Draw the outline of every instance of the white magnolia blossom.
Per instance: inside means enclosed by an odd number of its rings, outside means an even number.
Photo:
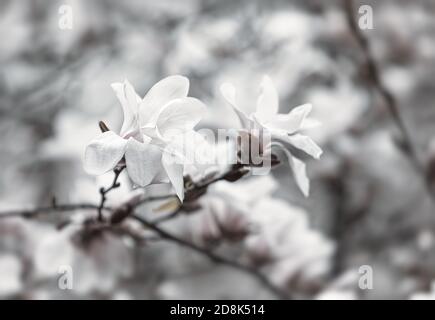
[[[183,161],[184,139],[180,138],[187,134],[191,134],[195,125],[201,120],[204,105],[197,99],[187,96],[189,88],[189,80],[183,76],[175,75],[163,79],[154,85],[143,98],[138,95],[131,84],[126,80],[122,83],[113,83],[112,87],[122,107],[124,119],[119,135],[112,131],[106,131],[90,142],[85,150],[84,163],[85,170],[90,174],[99,175],[114,169],[121,162],[125,161],[127,171],[132,181],[136,184],[143,187],[154,183],[171,183],[181,201],[184,195],[183,172],[184,168]]]
[[[271,80],[268,76],[264,76],[261,85],[261,92],[257,99],[256,112],[249,115],[243,112],[236,100],[236,89],[231,83],[224,83],[220,89],[222,94],[232,107],[236,113],[243,128],[242,130],[252,134],[253,130],[270,134],[272,141],[268,145],[262,146],[262,150],[268,151],[271,147],[276,146],[283,150],[294,173],[297,184],[306,197],[309,193],[309,181],[306,175],[306,166],[302,161],[291,154],[286,145],[290,145],[303,151],[317,160],[322,153],[321,148],[309,137],[301,133],[301,130],[309,128],[319,124],[312,119],[306,118],[312,108],[311,104],[304,104],[293,109],[287,114],[282,114],[278,113],[279,107],[279,99],[277,91]]]

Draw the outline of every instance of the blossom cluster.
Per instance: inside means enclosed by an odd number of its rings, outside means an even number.
[[[205,104],[198,99],[188,96],[189,88],[189,81],[185,76],[175,75],[164,78],[158,82],[141,98],[127,79],[122,83],[113,83],[112,87],[121,105],[123,113],[123,122],[119,134],[109,129],[106,125],[102,125],[104,131],[87,145],[84,158],[84,168],[89,174],[99,175],[124,165],[135,186],[144,187],[154,184],[167,183],[171,184],[181,202],[184,198],[184,177],[188,171],[206,172],[206,166],[195,158],[193,165],[189,155],[200,149],[204,159],[208,158],[210,151],[216,148],[194,129],[202,118],[206,110]],[[309,183],[304,162],[292,154],[291,149],[299,149],[318,160],[323,150],[308,136],[303,134],[304,130],[319,123],[307,117],[313,107],[309,103],[292,109],[287,115],[278,113],[279,107],[278,94],[269,77],[264,75],[257,101],[257,112],[248,115],[242,111],[236,98],[236,90],[232,84],[226,83],[221,86],[222,95],[232,107],[239,119],[241,126],[238,130],[239,135],[250,143],[244,144],[236,143],[239,158],[249,158],[254,145],[262,159],[272,156],[272,147],[278,147],[284,151],[294,175],[297,184],[306,197],[309,192]],[[265,135],[271,138],[267,140],[261,138]]]

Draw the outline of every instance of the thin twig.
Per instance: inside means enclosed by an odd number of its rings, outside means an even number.
[[[241,271],[250,275],[257,279],[258,282],[262,284],[271,292],[276,296],[282,299],[291,299],[290,295],[274,285],[267,277],[255,269],[237,262],[218,255],[204,248],[202,248],[190,242],[180,238],[164,230],[155,224],[150,222],[143,218],[136,215],[132,215],[132,218],[136,220],[146,227],[156,232],[162,238],[175,243],[179,245],[190,249],[208,258],[215,263],[225,265]]]
[[[116,209],[104,206],[106,199],[106,194],[119,186],[118,179],[120,174],[125,167],[121,167],[116,172],[111,186],[106,189],[101,187],[100,194],[104,190],[99,204],[80,203],[76,204],[66,204],[58,205],[54,202],[51,206],[43,206],[30,209],[19,209],[0,212],[0,218],[12,217],[14,216],[33,217],[42,214],[47,214],[57,212],[72,212],[76,210],[96,210],[98,214],[98,217],[102,216],[102,211],[105,210],[113,212]],[[173,194],[169,194],[167,195],[161,195],[145,197],[132,205],[128,203],[122,204],[119,207],[127,206],[133,209],[137,208],[143,204],[155,201],[166,200],[177,196]],[[237,174],[236,169],[232,167],[228,172],[214,179],[201,184],[195,187],[196,189],[200,188],[202,189],[207,187],[213,183],[223,180],[230,175]],[[191,190],[187,190],[186,194],[195,193]],[[246,174],[243,170],[241,175]]]
[[[157,224],[159,224],[166,221],[174,219],[176,217],[182,212],[181,207],[177,209],[170,213],[160,217],[153,220],[152,223]]]
[[[107,188],[101,187],[99,191],[101,196],[99,208],[98,206],[98,213],[97,220],[101,222],[102,220],[103,222],[103,216],[102,212],[104,207],[105,202],[107,199],[106,195],[111,191],[116,188],[120,187],[120,182],[119,184],[118,179],[122,171],[124,170],[125,166],[122,166],[122,167],[114,169],[114,178],[112,184]]]
[[[45,214],[57,212],[70,212],[78,210],[98,210],[100,206],[99,205],[82,203],[84,204],[62,204],[51,206],[40,207],[29,209],[22,209],[12,210],[0,212],[0,218],[12,217],[16,217],[18,216],[28,218],[32,218],[37,216],[41,214]],[[107,207],[101,208],[105,210],[111,210]]]
[[[376,90],[382,98],[390,114],[392,119],[400,131],[401,135],[401,148],[405,151],[414,167],[420,171],[423,169],[413,143],[412,138],[401,115],[397,102],[393,95],[385,86],[381,81],[380,72],[375,60],[371,53],[369,41],[362,33],[354,17],[354,4],[353,0],[343,0],[346,16],[350,30],[362,51],[365,60],[367,75],[372,87]]]
[[[176,195],[171,194],[167,195],[153,196],[145,197],[137,202],[137,203],[133,205],[133,208],[136,208],[143,204],[150,202],[156,201],[165,200],[176,197]]]

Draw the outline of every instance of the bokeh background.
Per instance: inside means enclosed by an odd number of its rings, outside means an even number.
[[[431,195],[435,164],[435,1],[355,1],[355,8],[367,3],[373,7],[374,29],[360,31],[368,40],[384,86],[394,97],[421,163],[427,170],[417,171],[395,141],[399,132],[382,98],[364,77],[364,55],[348,25],[342,1],[234,0],[86,1],[0,0],[0,210],[49,205],[54,197],[61,203],[99,202],[99,186],[111,184],[111,175],[96,178],[84,174],[81,161],[85,144],[98,133],[98,120],[104,120],[112,129],[119,129],[122,121],[121,110],[109,84],[127,78],[142,96],[154,82],[170,74],[183,74],[191,80],[190,95],[201,99],[208,105],[209,113],[199,126],[213,128],[237,127],[236,118],[217,90],[223,81],[236,83],[244,100],[254,101],[262,74],[269,74],[279,90],[281,113],[307,101],[314,105],[313,115],[324,124],[310,133],[324,150],[323,158],[307,163],[312,188],[310,197],[304,198],[298,190],[287,166],[279,166],[269,177],[256,177],[235,183],[219,183],[204,198],[204,209],[166,223],[165,227],[190,240],[236,260],[255,265],[279,286],[301,299],[390,299],[431,298],[431,282],[435,277],[435,203]],[[274,298],[271,294],[249,276],[213,263],[174,244],[152,239],[139,245],[127,237],[108,234],[88,241],[73,236],[77,230],[57,230],[56,226],[69,215],[52,214],[34,219],[0,218],[0,297],[27,299],[122,299]],[[232,214],[241,215],[260,230],[245,237],[225,237],[215,224],[233,224]],[[62,290],[58,288],[59,265],[71,265],[74,272],[74,290]],[[358,287],[359,267],[367,264],[373,268],[373,290],[362,290]],[[66,4],[73,8],[73,29],[59,29],[59,7]],[[128,196],[128,182],[124,176],[123,187],[110,195],[109,203],[116,203]],[[260,259],[273,255],[273,262],[260,265]],[[89,212],[72,213],[78,219]],[[142,214],[156,215],[145,208]]]

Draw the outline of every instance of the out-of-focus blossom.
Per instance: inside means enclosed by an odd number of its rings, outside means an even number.
[[[410,297],[411,300],[435,300],[435,281],[433,281],[431,285],[431,288],[429,292],[420,292],[412,294]]]
[[[360,274],[354,269],[349,270],[344,272],[335,279],[331,283],[324,287],[322,291],[315,296],[315,299],[320,300],[354,300],[358,298],[357,291],[359,291],[358,283]]]
[[[21,274],[22,270],[21,262],[19,260],[16,256],[9,254],[2,254],[0,257],[0,297],[6,297],[17,293],[21,290],[22,286]]]
[[[287,157],[289,164],[293,171],[297,184],[306,197],[309,193],[309,181],[306,174],[306,166],[301,160],[293,156],[286,145],[289,145],[303,151],[317,160],[323,152],[320,148],[310,137],[301,133],[302,130],[318,125],[316,121],[307,117],[313,107],[309,104],[302,105],[293,109],[287,114],[279,114],[279,96],[271,80],[268,76],[264,76],[261,86],[261,92],[257,100],[257,105],[256,112],[248,115],[243,112],[236,100],[236,89],[231,83],[224,83],[221,87],[221,93],[233,108],[237,115],[242,126],[241,131],[251,135],[258,130],[263,134],[271,134],[272,142],[259,148],[265,153],[269,152],[272,147],[276,146],[283,150]]]
[[[178,152],[183,148],[176,143],[178,136],[192,131],[194,126],[199,122],[202,116],[203,105],[199,100],[187,96],[189,88],[189,82],[187,78],[178,75],[168,77],[160,81],[151,88],[142,100],[127,80],[122,83],[111,84],[123,108],[124,120],[119,135],[111,131],[104,132],[89,143],[86,149],[84,163],[85,169],[88,173],[98,175],[113,169],[124,159],[128,173],[133,182],[140,186],[146,186],[153,183],[170,182],[173,186],[179,198],[183,200],[183,164],[182,155]]]
[[[109,292],[114,289],[119,280],[131,276],[133,269],[133,263],[132,256],[128,248],[121,238],[109,233],[83,229],[81,225],[72,224],[60,232],[56,231],[45,235],[36,248],[33,258],[35,266],[36,276],[43,279],[49,279],[58,278],[60,268],[66,266],[71,268],[73,289],[77,292],[84,294],[94,291],[105,293]]]
[[[329,260],[334,250],[332,242],[320,233],[309,226],[307,214],[303,209],[289,204],[282,200],[274,198],[270,195],[278,186],[271,176],[262,176],[235,183],[223,182],[216,183],[202,202],[204,210],[201,214],[196,228],[192,231],[194,235],[199,232],[199,240],[206,243],[210,241],[214,243],[224,240],[241,240],[246,250],[245,254],[252,263],[263,265],[267,268],[269,274],[275,283],[286,284],[296,275],[301,276],[308,282],[326,273],[329,269]]]

